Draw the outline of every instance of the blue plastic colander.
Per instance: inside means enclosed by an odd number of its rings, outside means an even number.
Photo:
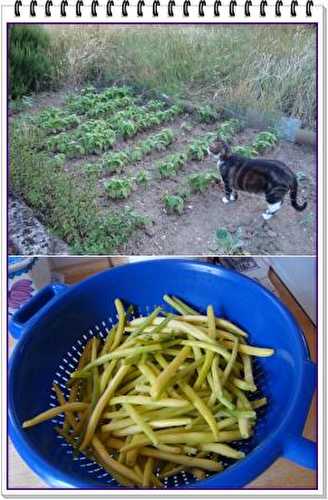
[[[256,360],[255,366],[256,382],[259,390],[255,397],[263,393],[268,399],[268,405],[260,411],[254,435],[247,441],[234,445],[247,452],[247,456],[236,463],[226,461],[227,469],[198,482],[186,471],[164,481],[165,487],[200,488],[238,488],[244,486],[267,468],[280,456],[288,458],[305,467],[316,468],[316,444],[301,437],[315,386],[316,367],[310,360],[306,343],[301,331],[291,315],[276,297],[254,281],[235,272],[216,266],[194,261],[163,259],[124,265],[96,275],[74,286],[50,285],[43,289],[15,314],[10,324],[10,332],[19,339],[11,357],[9,369],[9,432],[16,449],[28,465],[50,486],[60,488],[118,488],[119,486],[104,469],[84,456],[73,456],[71,447],[55,432],[54,426],[63,421],[61,416],[27,430],[20,428],[23,421],[57,404],[51,387],[55,381],[66,391],[65,383],[76,366],[83,347],[92,334],[104,335],[116,317],[114,299],[119,297],[127,303],[136,305],[138,314],[148,313],[158,304],[169,310],[162,298],[165,293],[178,296],[204,313],[208,304],[213,304],[216,314],[231,320],[249,333],[250,343],[275,349],[275,356]]]

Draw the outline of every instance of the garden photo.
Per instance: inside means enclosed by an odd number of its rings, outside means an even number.
[[[9,122],[9,244],[10,254],[215,255],[279,254],[311,255],[316,252],[316,30],[315,24],[263,25],[136,25],[18,25],[12,24],[9,30],[8,68],[9,72],[8,104]]]

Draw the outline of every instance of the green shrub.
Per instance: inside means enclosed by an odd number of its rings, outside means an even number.
[[[34,91],[38,91],[46,89],[51,86],[53,75],[51,60],[49,55],[50,43],[50,39],[47,31],[41,27],[37,26],[14,25],[10,30],[9,53],[9,70],[10,92],[13,99],[19,98]]]
[[[59,237],[65,240],[72,248],[74,253],[89,254],[113,254],[119,246],[125,243],[133,232],[146,223],[146,219],[129,208],[114,210],[101,211],[97,204],[97,189],[95,180],[86,174],[80,183],[76,182],[76,177],[59,168],[54,168],[53,159],[49,160],[45,152],[37,152],[44,140],[44,134],[33,127],[26,127],[21,123],[13,126],[11,130],[11,185],[16,194],[21,196],[35,212],[36,216],[54,232]]]

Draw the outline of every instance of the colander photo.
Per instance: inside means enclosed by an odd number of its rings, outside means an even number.
[[[279,457],[285,457],[304,467],[316,469],[316,443],[301,437],[316,384],[316,367],[311,361],[304,336],[292,316],[277,298],[256,282],[240,274],[221,267],[195,261],[178,259],[160,259],[124,265],[93,276],[74,286],[50,285],[39,292],[13,316],[9,326],[11,333],[18,341],[10,358],[8,388],[9,414],[9,434],[18,452],[31,469],[52,488],[119,488],[118,483],[97,463],[82,455],[76,456],[67,442],[53,430],[55,426],[63,422],[63,417],[58,417],[26,430],[22,429],[22,422],[56,404],[55,396],[52,387],[55,381],[67,395],[66,383],[72,371],[76,368],[81,351],[90,337],[95,335],[106,336],[106,330],[116,321],[115,298],[135,306],[136,315],[149,314],[158,304],[170,312],[170,307],[163,302],[163,294],[170,294],[180,298],[202,313],[212,304],[216,314],[233,322],[249,334],[250,343],[258,346],[275,348],[275,355],[255,360],[254,367],[255,381],[258,388],[257,396],[264,395],[268,398],[268,405],[260,409],[254,433],[250,439],[232,444],[246,453],[246,457],[235,463],[226,460],[224,470],[198,481],[186,470],[163,481],[166,488],[226,489],[242,487],[258,476]]]

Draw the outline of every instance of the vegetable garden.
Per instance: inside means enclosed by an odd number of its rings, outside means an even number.
[[[168,103],[168,100],[146,97],[125,86],[114,86],[101,91],[89,86],[76,94],[69,95],[62,106],[48,106],[40,111],[20,114],[12,120],[10,161],[12,190],[33,209],[37,217],[53,232],[68,243],[74,253],[181,253],[206,254],[221,251],[232,254],[236,250],[248,253],[288,253],[288,237],[284,243],[281,236],[296,230],[300,253],[312,253],[314,242],[301,233],[314,223],[313,209],[314,199],[311,178],[314,158],[311,153],[291,144],[282,143],[272,130],[257,131],[246,129],[239,120],[219,118],[210,106],[203,106],[191,114],[179,103]],[[295,214],[287,201],[280,214],[267,224],[260,219],[265,203],[263,198],[242,194],[237,203],[225,207],[221,202],[223,192],[215,163],[207,154],[208,143],[219,134],[225,140],[231,142],[236,153],[253,157],[260,155],[274,157],[287,151],[286,163],[297,171],[309,198],[310,208],[303,215]]]

